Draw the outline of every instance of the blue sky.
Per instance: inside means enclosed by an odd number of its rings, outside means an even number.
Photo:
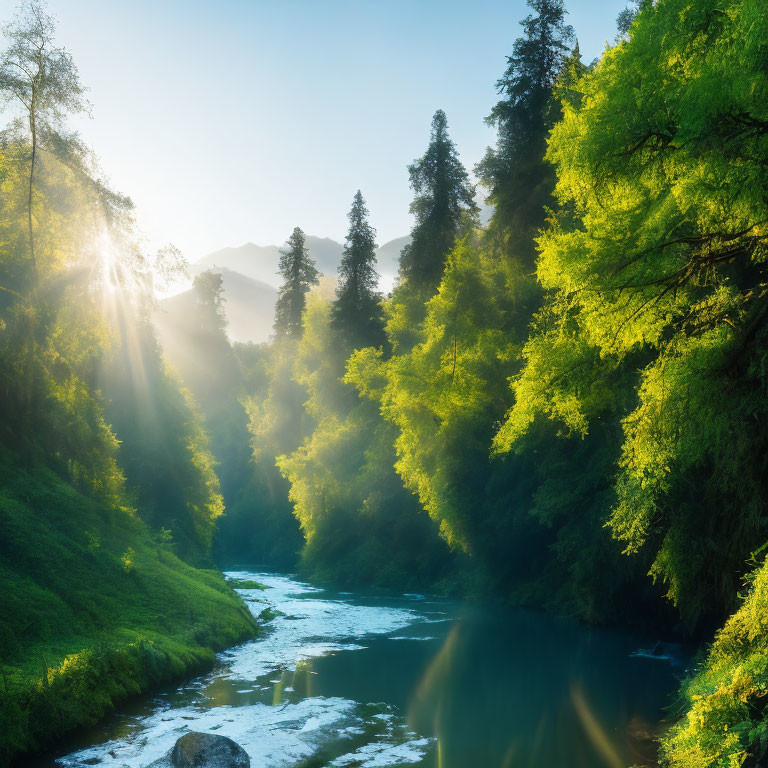
[[[151,246],[172,242],[192,261],[220,247],[248,242],[281,244],[296,224],[312,234],[343,240],[348,207],[358,186],[366,197],[381,243],[408,232],[410,195],[406,165],[425,150],[431,116],[438,107],[446,110],[451,133],[468,168],[478,161],[495,136],[482,120],[497,99],[494,86],[527,11],[524,0],[219,0],[49,0],[49,9],[58,18],[59,41],[73,53],[93,106],[93,119],[77,119],[76,126],[100,158],[104,172],[118,190],[135,200],[139,224]],[[615,34],[615,19],[626,0],[569,0],[569,16],[587,61],[599,55]],[[3,20],[11,14],[16,2],[0,0]]]

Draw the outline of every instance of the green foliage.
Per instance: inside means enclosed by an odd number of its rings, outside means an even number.
[[[376,254],[375,231],[368,221],[368,212],[360,190],[355,195],[349,217],[350,225],[339,270],[339,282],[332,310],[332,328],[350,349],[381,345],[385,343],[380,297],[376,292],[378,276],[375,270]]]
[[[670,768],[691,768],[702,766],[725,768],[760,765],[764,761],[768,744],[768,721],[766,717],[768,666],[768,568],[764,563],[751,575],[749,592],[741,606],[717,634],[714,642],[698,670],[683,682],[678,700],[683,716],[661,740],[661,755],[664,765]]]
[[[234,563],[264,563],[285,568],[294,568],[303,539],[288,497],[289,486],[275,465],[277,455],[295,449],[312,426],[312,420],[305,411],[306,392],[292,377],[292,367],[296,353],[297,341],[286,338],[269,346],[251,347],[239,346],[236,350],[244,375],[242,402],[247,415],[247,426],[250,438],[251,476],[245,483],[241,483],[241,492],[220,525],[217,548],[221,559]]]
[[[0,669],[4,694],[0,699],[0,765],[21,752],[41,747],[75,727],[94,722],[123,698],[212,664],[214,651],[252,635],[256,626],[246,607],[215,572],[195,570],[159,545],[135,513],[85,496],[47,469],[23,470],[10,453],[2,452],[3,489],[0,493],[0,609],[3,619],[0,635]]]
[[[493,423],[501,416],[498,404],[504,395],[506,378],[514,371],[515,343],[505,332],[505,312],[513,302],[512,293],[517,288],[510,266],[486,256],[468,236],[449,255],[445,273],[437,293],[426,305],[426,316],[419,336],[420,342],[408,354],[398,354],[383,364],[381,372],[367,371],[364,378],[360,377],[360,358],[353,357],[350,366],[350,379],[359,384],[362,391],[370,390],[370,375],[384,376],[387,382],[380,396],[383,414],[399,428],[399,434],[395,444],[398,456],[397,468],[408,487],[418,494],[422,504],[433,518],[441,522],[441,530],[449,543],[466,549],[473,511],[464,504],[472,492],[464,481],[477,469],[466,457],[476,449],[485,465]]]
[[[151,326],[138,318],[128,317],[124,326],[119,349],[104,358],[99,369],[99,388],[105,400],[105,412],[119,441],[118,460],[125,473],[128,488],[141,517],[157,531],[164,530],[179,556],[197,565],[209,563],[215,521],[223,512],[224,506],[207,434],[204,430],[201,417],[189,394],[168,370]]]
[[[163,404],[174,400],[163,396],[163,388],[157,380],[149,388],[157,403],[151,421],[147,424],[148,436],[157,435],[159,440],[139,449],[138,458],[148,457],[154,445],[171,448],[162,417],[179,419],[193,432],[197,423],[201,437],[206,437],[207,448],[195,455],[206,458],[211,476],[218,478],[226,512],[217,516],[213,548],[216,561],[233,565],[261,563],[284,568],[293,568],[301,541],[299,529],[291,513],[285,482],[274,466],[274,454],[268,457],[266,447],[254,459],[248,427],[248,410],[257,410],[267,397],[272,353],[267,345],[231,345],[227,337],[220,274],[206,272],[195,280],[195,311],[162,323],[161,339],[167,355],[186,388],[184,392],[187,403],[180,403],[169,410]],[[169,487],[166,483],[158,488],[165,496],[160,517],[168,518],[176,507],[174,497],[179,487],[186,488],[186,497],[192,497],[198,486],[187,481]],[[178,452],[171,450],[147,468],[161,477],[171,470],[181,479],[181,469],[178,465],[168,466],[168,459],[180,459]],[[134,418],[135,410],[128,408],[120,411]],[[276,397],[286,394],[276,389]],[[277,417],[278,409],[269,412]],[[195,416],[198,408],[202,418]],[[206,530],[210,539],[210,524]]]
[[[477,213],[473,188],[469,181],[467,173],[460,161],[454,144],[448,134],[447,119],[443,110],[438,110],[433,117],[429,145],[424,155],[408,167],[410,182],[415,195],[410,209],[416,220],[411,233],[411,242],[403,250],[400,260],[400,280],[433,290],[441,276],[446,255],[452,247],[467,217],[471,220]]]
[[[476,583],[512,602],[547,605],[599,623],[615,620],[619,614],[631,618],[621,605],[642,577],[635,564],[624,563],[601,525],[610,508],[610,478],[621,447],[619,428],[587,442],[559,440],[555,431],[540,423],[518,456],[488,458],[498,424],[510,399],[507,380],[519,370],[519,356],[531,314],[539,302],[539,289],[516,259],[499,259],[487,239],[466,236],[448,256],[446,269],[436,295],[427,302],[426,315],[412,350],[386,359],[372,348],[358,351],[349,359],[347,379],[365,396],[380,404],[382,413],[396,428],[397,471],[437,523],[444,538],[456,550],[471,554],[472,567],[462,575],[465,584]],[[605,567],[609,562],[613,579],[605,580]],[[644,606],[648,596],[636,594]]]
[[[281,251],[279,270],[284,281],[279,291],[275,309],[274,333],[277,339],[285,337],[295,339],[300,337],[302,329],[302,314],[305,306],[306,294],[312,286],[318,284],[319,274],[305,244],[305,234],[297,226],[289,237],[286,250]]]
[[[755,2],[730,2],[726,11],[707,2],[691,5],[673,0],[646,8],[633,23],[631,38],[606,53],[596,70],[577,84],[581,99],[563,102],[564,118],[553,131],[548,154],[557,167],[561,211],[540,239],[539,280],[549,292],[548,307],[525,349],[526,368],[514,382],[516,401],[496,439],[497,450],[508,450],[540,413],[583,435],[596,417],[621,420],[625,436],[610,527],[630,553],[645,545],[657,551],[650,573],[665,583],[671,597],[691,623],[706,609],[721,614],[731,606],[746,554],[765,536],[763,475],[763,362],[765,347],[763,286],[766,239],[765,180],[761,170],[768,148],[755,95],[767,87],[760,48],[768,21]],[[620,371],[639,400],[629,409],[611,381]],[[642,370],[638,386],[629,373],[637,365]]]
[[[620,12],[617,18],[617,32],[618,30],[617,42],[627,38],[631,29],[633,23],[640,11],[652,4],[653,0],[630,0],[628,6]]]
[[[94,287],[82,278],[83,271],[98,269],[98,258],[91,241],[99,230],[86,211],[95,207],[102,210],[106,202],[101,190],[82,180],[81,169],[67,168],[56,158],[43,153],[38,174],[42,189],[37,195],[36,223],[45,234],[39,241],[35,269],[28,258],[21,211],[25,197],[23,169],[26,164],[23,146],[12,145],[0,154],[0,186],[4,200],[0,225],[0,285],[5,288],[0,299],[0,384],[4,396],[0,400],[0,438],[5,445],[13,444],[29,462],[43,460],[69,476],[79,488],[116,503],[122,498],[123,478],[116,460],[117,442],[105,423],[97,394],[88,383],[100,355],[114,343],[116,333],[94,299]]]
[[[503,241],[506,251],[533,258],[532,238],[543,223],[545,206],[550,205],[554,176],[552,168],[542,163],[548,133],[559,117],[557,101],[553,97],[553,88],[565,64],[574,30],[564,22],[566,13],[563,0],[528,0],[528,5],[535,12],[521,21],[525,34],[515,41],[506,71],[496,84],[502,99],[495,105],[486,121],[497,128],[497,147],[489,150],[476,170],[489,191],[489,201],[496,207],[490,229]],[[580,65],[577,46],[575,54],[576,66]]]
[[[290,482],[290,497],[305,538],[302,560],[303,568],[316,578],[329,579],[345,584],[364,583],[405,587],[433,583],[445,574],[448,553],[437,539],[434,530],[394,471],[393,429],[382,420],[375,403],[359,399],[351,385],[340,380],[344,373],[343,347],[332,326],[332,306],[319,295],[310,296],[304,320],[304,334],[298,348],[293,372],[297,382],[307,391],[306,410],[316,424],[311,433],[295,451],[277,458],[279,468]]]

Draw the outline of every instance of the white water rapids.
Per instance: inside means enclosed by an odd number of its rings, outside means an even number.
[[[437,612],[428,617],[411,607],[358,605],[341,597],[324,599],[322,591],[284,576],[246,572],[232,572],[226,575],[236,580],[256,580],[267,589],[238,589],[255,616],[268,607],[279,614],[269,622],[264,636],[220,654],[216,670],[181,686],[174,694],[156,696],[150,713],[126,718],[116,730],[120,735],[57,759],[57,764],[71,768],[94,764],[108,768],[144,768],[165,755],[181,735],[190,730],[218,733],[232,738],[248,752],[254,767],[277,768],[294,765],[332,743],[337,754],[340,746],[349,741],[349,750],[333,756],[328,764],[342,768],[371,768],[418,763],[430,749],[433,741],[409,731],[401,715],[389,705],[318,696],[290,697],[299,676],[310,692],[312,671],[307,665],[308,660],[329,654],[352,653],[365,647],[366,638],[389,635],[392,640],[404,638],[394,634],[414,625],[444,621]],[[254,694],[262,699],[239,705],[217,702],[217,689],[224,681],[235,685],[237,694]],[[418,606],[418,596],[410,596],[409,604]]]

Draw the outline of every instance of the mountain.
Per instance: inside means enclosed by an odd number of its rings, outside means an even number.
[[[226,247],[207,255],[192,265],[192,274],[196,275],[211,269],[218,272],[225,270],[238,273],[259,282],[278,288],[280,284],[278,269],[280,254],[280,246],[272,245],[260,246],[250,242],[238,247]],[[343,251],[343,246],[332,239],[307,235],[306,242],[311,256],[315,261],[320,272],[326,275],[336,276]],[[400,251],[410,240],[409,235],[386,242],[377,251],[377,271],[384,277],[382,288],[388,289],[397,273]]]
[[[229,338],[234,342],[266,342],[272,331],[275,303],[280,282],[278,271],[280,247],[274,245],[262,246],[246,242],[243,246],[223,248],[208,255],[192,265],[192,275],[211,270],[222,275]],[[174,331],[184,327],[194,303],[194,292],[190,289],[184,292],[163,300],[154,320],[165,344],[173,343]],[[321,273],[326,276],[321,289],[331,297],[335,288],[335,281],[344,246],[331,239],[307,235],[307,246]],[[397,274],[400,252],[410,240],[409,235],[385,243],[377,251],[377,270],[380,276],[379,289],[385,293],[390,292]]]
[[[377,260],[376,269],[380,276],[379,288],[382,292],[386,293],[390,292],[392,288],[399,269],[399,260],[402,249],[411,242],[411,236],[404,236],[387,242],[378,248],[376,252]]]
[[[339,243],[329,238],[320,238],[309,235],[306,238],[306,244],[309,250],[310,256],[315,260],[318,270],[323,274],[336,276],[343,252],[343,246]]]
[[[277,289],[263,281],[252,278],[232,269],[218,267],[213,270],[221,275],[226,315],[228,323],[227,332],[231,341],[260,343],[268,340],[272,330]],[[173,344],[178,331],[187,327],[194,307],[195,298],[193,288],[184,292],[163,300],[154,318],[164,345]],[[242,249],[225,249],[227,251],[236,252]]]
[[[212,269],[217,272],[228,270],[277,288],[281,285],[278,270],[280,255],[280,247],[275,245],[261,246],[249,242],[239,247],[228,247],[211,253],[192,265],[193,275]],[[343,249],[341,244],[329,238],[321,238],[308,235],[305,240],[311,256],[315,261],[320,272],[324,274],[336,275]]]
[[[209,254],[197,262],[191,265],[193,276],[211,269],[219,273],[225,270],[237,273],[251,279],[275,287],[279,287],[278,267],[280,255],[278,245],[259,246],[249,242],[239,247],[227,247]]]

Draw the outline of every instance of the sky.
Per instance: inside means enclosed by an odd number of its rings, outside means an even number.
[[[296,225],[311,234],[343,241],[351,199],[359,187],[365,196],[380,244],[408,233],[412,222],[408,210],[411,197],[406,166],[425,151],[433,111],[443,108],[463,162],[471,170],[495,136],[483,120],[499,97],[494,89],[528,9],[522,0],[108,0],[48,0],[49,9],[58,21],[58,42],[72,53],[92,105],[92,116],[71,121],[100,159],[101,169],[114,188],[135,201],[137,222],[150,249],[173,243],[192,261],[225,246],[282,244]],[[615,35],[615,19],[627,0],[566,0],[585,63],[600,55]],[[0,0],[0,18],[11,17],[17,2]]]

